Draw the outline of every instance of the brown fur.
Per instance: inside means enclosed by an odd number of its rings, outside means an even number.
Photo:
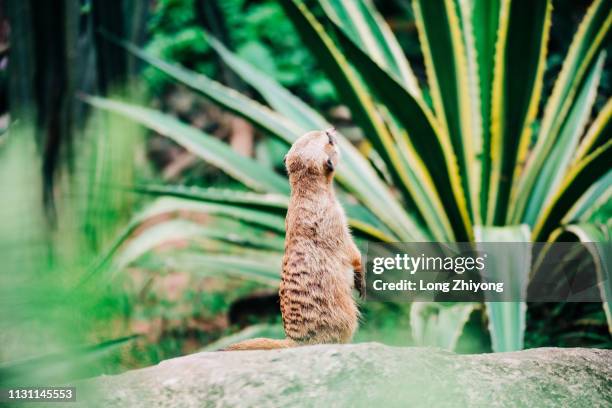
[[[255,350],[267,350],[283,348],[287,348],[296,346],[296,343],[290,339],[280,339],[258,338],[254,338],[236,343],[223,350],[226,351]]]
[[[351,237],[344,212],[334,193],[333,178],[339,159],[339,153],[333,129],[325,131],[313,131],[302,136],[293,145],[287,155],[285,161],[292,190],[286,220],[285,250],[279,295],[284,328],[287,340],[253,339],[230,346],[227,350],[264,349],[286,347],[296,345],[326,343],[349,343],[358,325],[359,313],[351,292],[355,285],[363,296],[364,280],[361,264],[361,256]]]

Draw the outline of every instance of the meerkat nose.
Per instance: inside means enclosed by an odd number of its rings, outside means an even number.
[[[332,128],[329,128],[324,131],[327,136],[328,136],[330,145],[331,144],[335,144],[336,143],[335,136],[337,133],[335,127],[330,127]]]

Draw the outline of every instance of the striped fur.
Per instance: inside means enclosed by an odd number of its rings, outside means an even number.
[[[288,153],[285,161],[292,190],[286,220],[285,250],[280,288],[280,304],[284,328],[287,338],[285,343],[275,343],[269,339],[254,339],[231,346],[230,350],[259,349],[269,349],[272,344],[280,348],[289,345],[350,342],[358,325],[359,313],[352,295],[352,288],[357,282],[359,292],[363,293],[363,277],[361,265],[361,256],[351,237],[344,212],[335,195],[333,187],[333,176],[339,160],[339,154],[333,130],[309,132],[297,140]]]

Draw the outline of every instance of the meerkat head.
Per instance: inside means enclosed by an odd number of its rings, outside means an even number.
[[[304,178],[325,180],[331,182],[339,161],[339,151],[336,136],[336,132],[334,128],[321,131],[312,131],[305,134],[296,140],[285,157],[285,164],[291,181]]]

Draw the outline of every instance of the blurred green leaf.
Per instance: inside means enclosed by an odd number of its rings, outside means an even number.
[[[240,155],[232,150],[228,145],[195,128],[185,124],[170,116],[151,109],[114,100],[95,97],[84,97],[86,101],[92,105],[130,118],[171,139],[206,161],[214,165],[241,182],[257,191],[281,193],[289,193],[289,186],[285,179],[251,159]]]
[[[139,225],[151,218],[158,217],[164,215],[179,214],[182,212],[191,212],[221,216],[230,217],[249,223],[255,224],[284,234],[285,224],[282,216],[260,211],[255,209],[229,205],[226,203],[213,203],[197,201],[179,198],[166,197],[162,197],[153,202],[151,205],[134,217],[130,229],[133,230]]]
[[[575,203],[588,189],[591,185],[608,172],[610,168],[609,163],[612,162],[612,139],[606,143],[581,160],[581,161],[573,165],[565,176],[562,183],[548,204],[539,215],[539,219],[533,230],[533,236],[535,240],[544,240],[555,228]]]
[[[120,253],[114,260],[114,268],[121,271],[143,255],[159,247],[174,244],[182,244],[204,238],[228,242],[243,247],[258,248],[264,250],[282,252],[284,248],[284,241],[281,236],[270,234],[257,234],[253,228],[243,224],[241,228],[232,230],[216,227],[213,222],[205,225],[183,220],[169,220],[149,227],[144,231],[132,238],[125,244]]]
[[[594,183],[572,207],[561,221],[561,225],[567,225],[573,223],[590,221],[603,207],[612,203],[612,170],[609,170],[603,177]]]
[[[193,251],[189,252],[184,251],[174,254],[164,254],[163,259],[163,264],[166,268],[170,267],[173,269],[190,273],[196,276],[205,277],[223,277],[232,276],[260,283],[273,288],[277,288],[280,281],[280,273],[282,261],[282,254],[260,254],[248,256],[244,254],[211,254]]]
[[[231,204],[243,206],[247,208],[257,209],[259,208],[273,211],[275,210],[286,211],[288,204],[288,196],[284,195],[268,193],[264,194],[235,190],[215,188],[204,188],[193,186],[169,185],[151,185],[145,185],[137,186],[136,191],[147,194],[169,196],[197,200]]]
[[[609,220],[607,225],[581,224],[570,225],[562,228],[556,231],[552,239],[561,241],[565,238],[564,234],[570,234],[576,237],[582,242],[590,243],[587,247],[593,258],[597,275],[601,296],[610,334],[612,335],[612,229],[612,225]]]
[[[474,303],[458,303],[454,304],[426,302],[417,302],[412,305],[410,313],[410,317],[412,336],[417,345],[439,347],[450,351],[454,350],[465,325],[471,314],[478,305]]]
[[[123,346],[137,338],[137,335],[124,337],[105,341],[98,344],[71,349],[18,361],[7,362],[0,365],[0,382],[4,387],[15,386],[56,385],[82,378],[100,374],[99,367],[97,370],[94,363]]]
[[[488,253],[487,266],[487,273],[491,281],[506,282],[504,292],[506,296],[515,299],[521,298],[525,300],[531,264],[531,256],[530,231],[528,225],[492,227],[476,227],[475,232],[477,242],[504,242],[513,243],[504,253],[494,252]],[[527,307],[525,301],[517,302],[485,302],[486,309],[489,319],[489,328],[493,351],[498,352],[522,350],[524,342],[524,334],[526,327],[526,319],[525,312]]]

